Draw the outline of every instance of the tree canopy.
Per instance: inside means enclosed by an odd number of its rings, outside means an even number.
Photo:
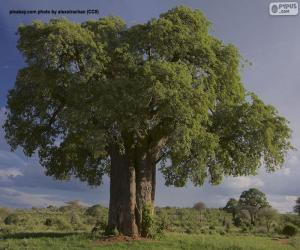
[[[18,48],[26,60],[26,66],[19,70],[14,88],[9,91],[7,105],[8,111],[5,126],[6,138],[13,150],[20,146],[28,157],[38,152],[41,165],[45,167],[46,173],[58,179],[66,179],[73,175],[92,185],[99,185],[104,174],[109,172],[111,158],[108,149],[112,143],[118,144],[121,152],[126,152],[134,158],[146,150],[158,149],[155,160],[161,164],[160,169],[165,177],[167,185],[184,186],[189,179],[196,185],[202,185],[205,179],[209,178],[211,183],[218,184],[225,175],[236,176],[254,174],[263,163],[268,171],[273,171],[282,165],[287,151],[292,148],[290,141],[291,132],[286,119],[279,115],[273,106],[264,104],[256,95],[245,90],[240,75],[242,58],[237,48],[231,44],[226,44],[209,33],[211,25],[202,12],[181,6],[170,10],[149,22],[128,27],[120,17],[106,17],[77,24],[64,19],[52,20],[47,23],[35,21],[30,25],[20,26],[18,32],[19,37]]]
[[[272,208],[267,200],[267,199],[265,194],[259,190],[255,188],[250,188],[249,190],[245,191],[242,192],[239,199],[239,207],[248,211],[251,217],[251,223],[255,225],[256,218],[260,210],[261,210],[265,208]]]
[[[235,216],[239,209],[239,201],[233,198],[230,198],[223,209],[224,210],[227,212],[232,214],[233,216],[234,219],[235,217]]]

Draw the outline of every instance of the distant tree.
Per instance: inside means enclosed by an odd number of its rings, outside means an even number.
[[[236,215],[238,211],[239,204],[238,200],[237,200],[233,198],[229,199],[229,200],[226,205],[223,209],[224,210],[227,212],[232,214],[233,218],[234,221],[236,216]]]
[[[294,208],[294,212],[296,212],[300,217],[300,197],[298,197],[296,201],[296,204]]]
[[[73,200],[71,201],[66,202],[64,203],[68,204],[69,207],[74,208],[78,208],[76,209],[81,208],[83,207],[83,206],[80,201],[81,200]]]
[[[90,216],[99,217],[99,219],[104,212],[104,210],[103,207],[99,204],[95,204],[97,205],[94,205],[86,209],[85,214],[86,215]]]
[[[258,213],[258,216],[262,221],[265,225],[267,229],[267,233],[268,231],[269,233],[272,226],[278,219],[278,212],[274,209],[270,207],[266,207],[261,209],[260,209]]]
[[[205,210],[206,208],[206,206],[204,202],[198,202],[194,204],[193,208],[199,211]]]
[[[253,225],[255,225],[256,218],[258,213],[260,209],[265,208],[270,206],[264,193],[255,188],[252,188],[248,190],[243,192],[242,193],[239,199],[239,206],[243,209],[247,210],[249,212],[252,226]]]
[[[239,209],[239,211],[238,209],[234,220],[234,224],[237,226],[241,226],[243,224],[249,224],[250,220],[251,222],[251,217],[249,211],[244,209]]]
[[[59,210],[62,211],[77,210],[79,210],[83,208],[84,207],[79,200],[71,200],[73,201],[64,202],[68,205],[60,207]]]
[[[198,202],[194,204],[193,208],[197,210],[199,213],[199,219],[201,223],[203,219],[203,215],[202,213],[204,209],[205,211],[206,207],[206,206],[204,202]]]

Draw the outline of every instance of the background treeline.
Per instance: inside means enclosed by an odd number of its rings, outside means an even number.
[[[300,228],[300,222],[299,209],[300,199],[298,199],[295,208],[295,214],[290,213],[284,214],[278,213],[268,202],[265,195],[257,189],[250,189],[243,192],[238,200],[234,199],[229,200],[224,208],[207,208],[204,202],[198,202],[191,208],[163,207],[156,207],[153,221],[150,221],[153,232],[153,236],[157,235],[161,235],[165,232],[172,232],[192,234],[219,234],[223,235],[232,234],[240,235],[249,234],[264,235],[295,236]],[[108,209],[100,205],[96,205],[89,207],[85,207],[81,205],[80,201],[69,201],[65,206],[59,207],[49,206],[45,208],[18,209],[0,208],[0,235],[3,237],[12,233],[21,232],[86,232],[99,235],[108,234],[106,230],[108,214]],[[109,234],[118,234],[118,232],[109,232]]]

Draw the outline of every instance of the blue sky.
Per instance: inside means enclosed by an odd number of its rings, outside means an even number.
[[[15,34],[20,23],[29,23],[36,18],[46,21],[55,16],[48,15],[9,15],[9,9],[99,9],[100,16],[74,15],[68,15],[67,18],[77,22],[108,15],[117,15],[123,18],[128,25],[144,22],[177,5],[186,5],[192,8],[201,9],[213,24],[212,33],[226,42],[235,44],[246,59],[250,60],[253,64],[242,71],[242,78],[247,89],[256,92],[265,102],[273,105],[290,121],[290,125],[293,130],[293,143],[296,148],[300,148],[300,113],[298,109],[300,105],[300,16],[287,17],[283,16],[269,16],[268,11],[268,6],[271,1],[259,0],[194,0],[184,1],[166,0],[162,1],[132,0],[114,0],[110,1],[98,0],[74,1],[66,0],[44,0],[10,1],[1,1],[0,19],[0,125],[4,122],[7,91],[13,87],[17,71],[25,64],[16,47],[17,36]],[[77,180],[73,180],[69,182],[59,182],[45,176],[36,158],[26,158],[20,150],[11,153],[9,147],[5,142],[3,131],[0,128],[0,206],[23,207],[54,205],[62,205],[66,200],[79,199],[86,204],[102,203],[107,206],[109,198],[109,181],[106,177],[101,187],[92,189]],[[197,188],[190,185],[184,188],[168,188],[163,185],[163,178],[158,174],[156,205],[191,206],[196,202],[201,200],[211,207],[223,206],[230,197],[238,197],[242,191],[251,187],[256,187],[265,192],[273,206],[281,211],[291,211],[296,197],[300,195],[300,163],[300,152],[296,151],[289,154],[282,170],[272,174],[266,174],[262,168],[258,175],[252,177],[226,178],[220,186],[212,186],[206,183],[203,187]]]

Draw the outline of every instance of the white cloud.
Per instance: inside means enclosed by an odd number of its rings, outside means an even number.
[[[226,185],[230,188],[241,190],[242,190],[254,187],[256,188],[260,188],[264,186],[264,182],[260,179],[257,177],[252,177],[242,176],[240,177],[231,177],[227,178],[226,182],[225,186]]]
[[[14,206],[33,207],[31,206],[38,207],[44,207],[49,205],[60,206],[65,205],[65,203],[64,202],[57,199],[51,195],[45,194],[34,194],[23,192],[18,191],[12,188],[0,188],[0,199],[9,200],[14,200],[10,203]]]
[[[283,175],[288,176],[290,176],[291,172],[291,169],[289,168],[284,168],[282,171]]]
[[[5,179],[14,178],[18,176],[22,176],[23,174],[20,170],[11,168],[7,169],[0,169],[0,180],[3,179],[1,180]]]
[[[283,195],[267,195],[267,197],[271,205],[279,211],[282,212],[290,212],[292,211],[294,206],[295,206],[295,202],[297,198],[297,196]]]
[[[294,155],[290,155],[287,160],[286,163],[287,161],[287,165],[294,166],[300,165],[299,164],[299,160],[297,155],[293,154]]]

